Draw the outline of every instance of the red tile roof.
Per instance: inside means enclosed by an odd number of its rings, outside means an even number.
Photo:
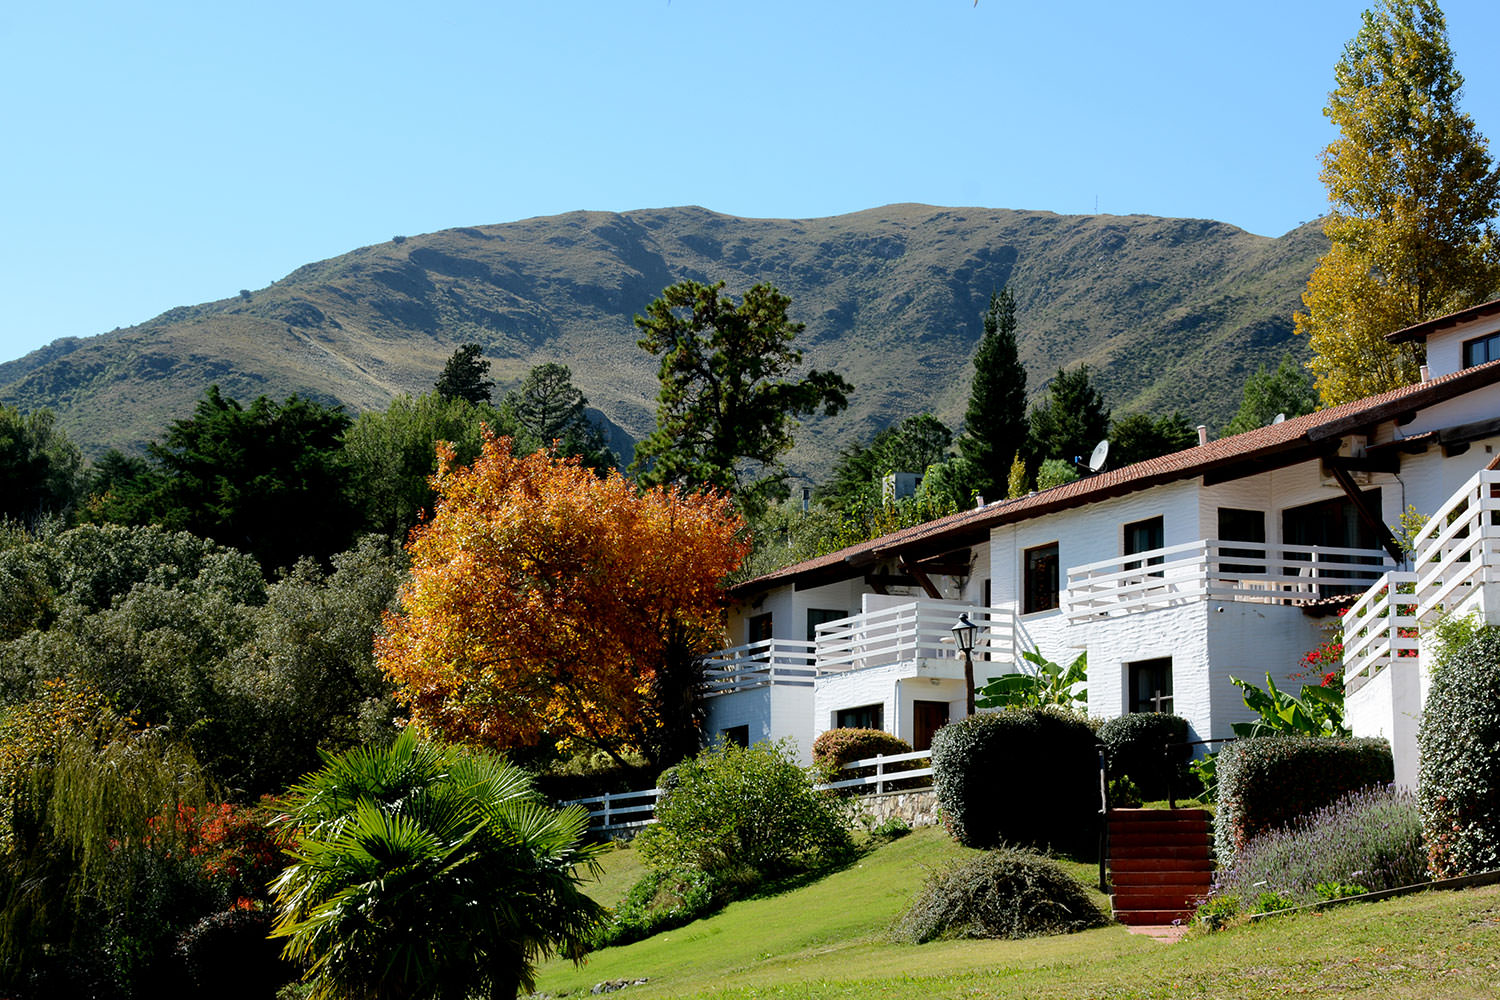
[[[1380,394],[1092,476],[1023,497],[957,513],[782,568],[731,587],[731,593],[743,595],[795,580],[826,577],[831,581],[848,577],[884,558],[902,554],[931,554],[988,539],[990,528],[1092,503],[1163,484],[1244,465],[1243,475],[1297,462],[1336,448],[1340,436],[1500,381],[1500,360],[1423,382],[1411,384]]]

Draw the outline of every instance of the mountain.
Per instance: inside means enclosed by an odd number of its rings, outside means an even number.
[[[136,450],[184,415],[212,382],[240,400],[297,393],[357,411],[382,407],[397,393],[427,391],[457,344],[481,343],[500,390],[516,385],[530,366],[551,360],[568,364],[592,405],[637,439],[654,426],[655,360],[637,347],[632,319],[666,286],[683,278],[724,282],[732,294],[765,280],[790,295],[807,364],[841,371],[856,387],[849,410],[836,418],[807,420],[791,464],[814,479],[843,442],[867,438],[890,421],[929,408],[952,426],[961,418],[984,309],[991,291],[1009,283],[1017,297],[1020,349],[1035,396],[1060,365],[1088,363],[1115,414],[1179,409],[1193,421],[1219,426],[1235,411],[1244,377],[1289,349],[1302,356],[1306,347],[1291,341],[1291,316],[1307,277],[1327,242],[1314,222],[1273,240],[1214,221],[1128,216],[1067,216],[1038,212],[900,204],[826,219],[744,219],[690,206],[614,213],[582,212],[400,238],[302,267],[270,286],[219,301],[174,308],[142,324],[93,337],[64,339],[0,367],[0,400],[27,410],[47,406],[89,455],[114,447]]]

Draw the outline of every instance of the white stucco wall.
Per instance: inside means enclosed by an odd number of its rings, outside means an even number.
[[[1426,340],[1426,360],[1433,378],[1462,370],[1462,342],[1496,331],[1500,324],[1496,317],[1484,317],[1429,336]]]
[[[1416,789],[1419,762],[1416,740],[1424,694],[1417,662],[1414,658],[1400,661],[1377,674],[1357,689],[1346,695],[1345,720],[1357,737],[1383,737],[1390,741],[1394,758],[1396,784],[1411,789]]]
[[[967,706],[962,660],[933,659],[856,670],[819,678],[813,709],[813,738],[835,726],[838,711],[874,704],[882,705],[884,729],[910,742],[914,737],[913,702],[918,700],[948,702],[950,720],[962,717]]]
[[[796,744],[799,760],[804,765],[811,765],[811,746],[813,738],[814,688],[783,685],[774,685],[707,698],[706,741],[711,744],[719,740],[725,730],[744,725],[748,727],[749,743],[790,739]]]

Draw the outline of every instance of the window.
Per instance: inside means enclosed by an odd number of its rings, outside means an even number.
[[[807,641],[812,642],[816,640],[816,630],[819,625],[849,617],[847,613],[841,609],[836,610],[828,609],[807,609],[807,628],[806,637]]]
[[[1048,545],[1027,549],[1024,553],[1024,577],[1023,614],[1027,614],[1059,608],[1059,545],[1055,542]]]
[[[772,628],[772,613],[766,613],[750,617],[747,621],[747,643],[751,644],[771,639],[773,635]]]
[[[722,729],[720,733],[722,743],[726,745],[733,745],[743,748],[749,748],[749,728],[747,724]]]
[[[1500,333],[1495,333],[1463,343],[1463,367],[1468,368],[1500,358]]]
[[[1258,510],[1218,508],[1218,537],[1220,541],[1264,544],[1266,540],[1265,513]],[[1240,549],[1226,546],[1220,549],[1221,559],[1238,558],[1257,561],[1252,563],[1234,564],[1226,562],[1221,565],[1222,573],[1242,576],[1266,573],[1265,552],[1259,549]]]
[[[1172,712],[1172,659],[1168,657],[1127,663],[1129,690],[1129,713]]]
[[[1124,525],[1123,534],[1124,555],[1130,555],[1164,548],[1164,518],[1158,516]],[[1143,562],[1147,565],[1157,565],[1164,562],[1164,556],[1151,556]],[[1143,561],[1128,561],[1122,566],[1126,570],[1140,569]],[[1151,576],[1162,576],[1159,571]]]
[[[883,729],[883,704],[873,704],[836,711],[835,728],[856,728]]]
[[[1380,549],[1380,540],[1374,529],[1363,520],[1354,504],[1346,496],[1283,510],[1283,541],[1288,545],[1297,546],[1376,550]],[[1316,566],[1307,565],[1314,562],[1314,554],[1307,552],[1287,552],[1286,559],[1302,565],[1284,566],[1284,575],[1314,577],[1321,581],[1347,579],[1364,582],[1347,585],[1320,583],[1316,589],[1321,597],[1355,594],[1364,590],[1379,574],[1378,566],[1383,562],[1383,555],[1361,556],[1322,552],[1316,554]],[[1361,492],[1365,506],[1374,511],[1382,511],[1381,492],[1379,487]],[[1329,563],[1371,567],[1367,569],[1334,570],[1327,567]]]

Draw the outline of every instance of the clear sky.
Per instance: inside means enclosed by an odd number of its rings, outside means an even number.
[[[1321,113],[1342,46],[1357,32],[1366,0],[1152,3],[995,0],[799,1],[617,0],[431,2],[86,3],[36,0],[0,5],[0,362],[64,336],[87,336],[134,324],[168,309],[262,287],[305,263],[401,235],[585,209],[616,210],[689,204],[752,217],[822,217],[896,202],[1217,219],[1273,236],[1325,212],[1316,156],[1333,134]],[[1500,5],[1490,0],[1445,0],[1451,40],[1466,82],[1464,105],[1487,135],[1500,136]]]

